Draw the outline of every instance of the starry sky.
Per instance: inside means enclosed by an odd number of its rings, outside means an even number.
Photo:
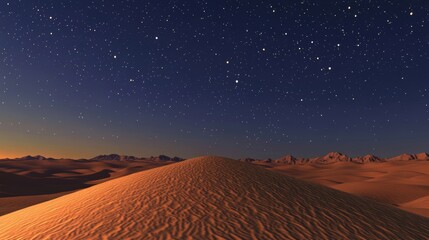
[[[77,158],[109,153],[149,156],[163,154],[187,157],[208,154],[238,157],[275,158],[285,154],[310,157],[332,151],[339,151],[353,156],[371,153],[386,157],[401,153],[429,151],[429,1],[360,0],[240,1],[236,0],[216,1],[179,1],[169,0],[128,1],[0,0],[0,157],[13,157],[30,154]]]

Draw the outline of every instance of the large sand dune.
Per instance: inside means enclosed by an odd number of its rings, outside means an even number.
[[[253,165],[223,158],[211,157],[201,157],[119,178],[49,201],[20,210],[0,217],[0,239],[172,239],[343,239],[427,239],[429,235],[429,219],[414,215],[398,209],[331,189],[297,180]]]

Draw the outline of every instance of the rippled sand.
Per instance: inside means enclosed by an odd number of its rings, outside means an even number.
[[[23,209],[0,217],[0,239],[168,239],[427,239],[429,235],[429,219],[408,213],[393,207],[331,189],[297,180],[253,165],[218,157],[201,157],[119,178],[46,202]]]

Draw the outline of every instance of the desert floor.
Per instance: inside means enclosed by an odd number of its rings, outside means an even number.
[[[294,177],[349,193],[392,205],[407,211],[415,213],[424,216],[429,217],[429,161],[391,161],[393,162],[359,164],[353,163],[338,163],[322,165],[286,165],[264,164],[262,166],[270,170]]]
[[[0,221],[0,239],[179,239],[426,239],[429,235],[429,219],[418,215],[412,214],[387,204],[360,197],[277,173],[255,165],[219,157],[200,157],[173,164],[139,172],[115,179],[1,216]]]
[[[140,161],[121,161],[109,160],[99,161],[87,160],[48,159],[44,160],[0,160],[0,216],[14,211],[70,193],[80,189],[92,186],[96,184],[136,172],[170,164],[172,162],[159,162],[139,160]]]

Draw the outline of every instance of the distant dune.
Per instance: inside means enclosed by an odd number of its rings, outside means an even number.
[[[201,157],[119,178],[5,215],[0,218],[0,239],[186,239],[426,239],[429,235],[429,219],[418,216],[389,206],[272,172],[257,166],[219,157]]]
[[[392,205],[414,213],[429,217],[429,161],[421,161],[417,159],[404,158],[409,160],[393,160],[382,162],[375,162],[364,164],[358,164],[347,162],[339,162],[331,164],[299,165],[292,165],[264,164],[269,170],[282,173],[286,175],[323,185],[359,196],[368,198]]]
[[[83,159],[79,160],[46,158],[42,156],[28,156],[16,159],[5,159],[0,161],[0,215],[4,214],[29,206],[61,196],[68,193],[106,181],[140,171],[170,164],[181,158],[171,158],[162,155],[158,157],[144,158],[139,158],[112,154],[110,155],[102,155],[89,160]]]

